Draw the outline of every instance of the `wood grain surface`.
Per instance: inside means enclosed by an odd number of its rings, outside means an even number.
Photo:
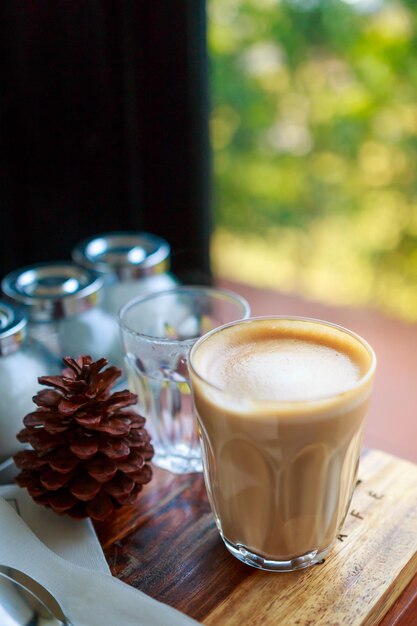
[[[241,563],[228,553],[219,536],[209,508],[201,475],[176,476],[155,468],[154,479],[144,490],[140,500],[135,506],[123,508],[110,523],[95,525],[113,574],[157,599],[173,606],[209,626],[281,625],[286,626],[417,626],[417,466],[378,451],[368,451],[362,458],[358,483],[345,524],[333,550],[324,563],[299,572],[280,574],[259,571]]]

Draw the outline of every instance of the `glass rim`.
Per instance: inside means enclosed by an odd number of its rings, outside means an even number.
[[[190,372],[200,381],[205,385],[226,397],[232,399],[236,399],[237,393],[231,393],[224,389],[208,381],[203,375],[199,373],[194,364],[193,359],[200,346],[213,335],[219,333],[228,328],[241,324],[246,324],[259,321],[273,321],[280,320],[284,321],[305,322],[330,327],[355,339],[370,355],[371,361],[368,369],[352,386],[345,390],[340,392],[322,396],[311,400],[276,400],[254,399],[249,396],[240,396],[240,400],[244,399],[262,406],[274,407],[279,408],[309,404],[315,406],[319,404],[328,402],[350,394],[368,382],[373,376],[376,370],[377,358],[373,349],[367,341],[358,334],[338,324],[315,318],[299,316],[277,315],[270,315],[266,316],[256,316],[234,321],[215,328],[209,331],[204,335],[198,339],[192,347],[189,354],[188,365]]]
[[[124,322],[124,317],[128,311],[136,306],[158,298],[181,293],[213,296],[219,299],[232,301],[242,307],[242,318],[222,325],[221,327],[249,318],[250,312],[250,306],[248,302],[244,297],[237,293],[220,287],[213,287],[201,285],[190,285],[186,286],[179,286],[145,295],[136,296],[124,304],[120,309],[118,313],[118,321],[120,329],[130,335],[146,340],[165,344],[190,345],[194,344],[201,336],[199,335],[185,339],[180,339],[156,336],[134,330]],[[211,329],[216,331],[217,328]]]

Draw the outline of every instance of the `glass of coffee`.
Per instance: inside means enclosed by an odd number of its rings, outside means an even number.
[[[270,317],[256,318],[225,325],[210,332],[196,342],[190,353],[190,374],[203,454],[204,473],[209,500],[220,534],[230,552],[244,563],[269,571],[290,571],[306,567],[322,560],[329,552],[345,519],[356,482],[364,423],[376,368],[376,357],[371,347],[360,336],[333,324],[312,319]]]
[[[192,402],[188,369],[188,356],[190,348],[201,335],[218,326],[249,316],[249,304],[237,294],[218,288],[189,286],[176,288],[133,299],[122,307],[119,318],[126,367],[130,388],[138,397],[138,410],[147,420],[147,427],[150,431],[155,452],[153,464],[175,473],[202,472],[201,451]]]

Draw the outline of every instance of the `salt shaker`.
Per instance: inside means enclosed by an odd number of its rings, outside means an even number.
[[[120,309],[126,302],[134,297],[168,289],[177,285],[177,280],[168,272],[170,259],[170,246],[164,239],[148,233],[128,231],[112,232],[94,236],[79,243],[72,251],[73,260],[83,267],[94,271],[104,278],[104,291],[103,308],[116,318]]]
[[[23,447],[16,439],[16,435],[23,426],[23,419],[27,413],[33,411],[37,408],[33,403],[32,398],[40,388],[37,377],[54,373],[54,368],[41,346],[28,340],[27,329],[27,320],[24,314],[12,305],[0,299],[0,463]]]
[[[9,299],[23,307],[27,315],[29,335],[40,343],[58,360],[65,356],[77,357],[81,354],[90,354],[94,360],[105,356],[112,364],[122,364],[122,354],[118,328],[116,320],[99,307],[104,279],[87,270],[69,262],[53,262],[34,265],[17,270],[7,275],[2,282],[3,291]]]

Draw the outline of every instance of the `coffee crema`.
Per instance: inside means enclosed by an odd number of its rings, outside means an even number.
[[[344,392],[353,387],[363,375],[369,363],[369,355],[361,346],[359,350],[357,340],[335,334],[330,326],[328,332],[312,333],[311,326],[288,327],[283,323],[276,324],[260,320],[254,328],[251,324],[226,329],[202,346],[196,362],[198,371],[206,381],[218,388],[233,395],[249,397],[253,400],[287,402],[316,400]]]
[[[227,546],[237,557],[250,563],[250,558],[238,556],[248,551],[284,569],[293,569],[294,561],[305,555],[324,555],[332,545],[347,512],[355,483],[362,440],[363,423],[371,390],[375,361],[372,351],[360,338],[336,326],[315,320],[272,318],[257,318],[217,329],[198,342],[191,352],[191,377],[204,458],[207,491],[218,526]]]

